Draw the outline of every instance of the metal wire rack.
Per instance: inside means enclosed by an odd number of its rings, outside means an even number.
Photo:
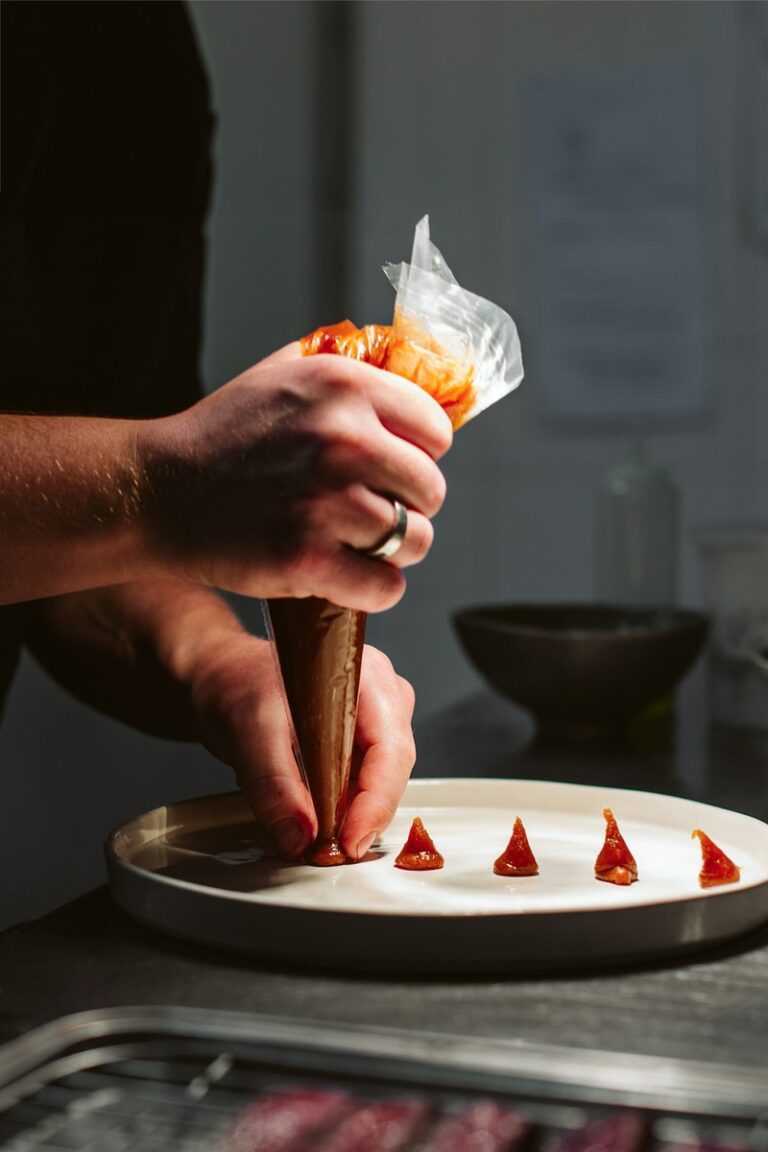
[[[476,1061],[464,1047],[436,1049],[394,1032],[344,1032],[233,1014],[135,1009],[123,1014],[91,1014],[62,1021],[0,1050],[0,1151],[5,1152],[161,1152],[417,1152],[700,1152],[767,1152],[768,1136],[763,1111],[768,1085],[713,1066],[711,1083],[699,1082],[708,1071],[694,1065],[658,1068],[659,1080],[666,1078],[666,1093],[647,1075],[652,1067],[623,1057],[601,1054],[606,1062],[601,1084],[599,1054],[585,1054],[570,1065],[559,1050],[527,1050],[509,1044],[505,1051],[478,1048]],[[303,1131],[252,1121],[242,1132],[237,1123],[257,1105],[303,1093],[343,1095],[343,1108]],[[497,1116],[518,1115],[521,1123],[497,1127],[495,1139],[446,1141],[447,1123],[479,1109]],[[385,1124],[375,1131],[359,1121],[372,1109],[403,1108],[404,1101],[416,1117],[410,1131]]]

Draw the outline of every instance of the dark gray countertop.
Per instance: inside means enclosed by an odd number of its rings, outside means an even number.
[[[280,969],[168,940],[128,921],[102,888],[32,923],[17,926],[0,935],[0,1039],[7,1039],[45,1021],[79,1010],[156,1003],[258,1012],[303,1019],[507,1038],[672,1057],[707,1059],[768,1068],[768,927],[691,959],[620,970],[494,980],[402,980]],[[525,748],[519,718],[491,698],[478,696],[420,734],[428,775],[467,774],[467,763],[479,775],[509,775],[623,785],[691,796],[768,818],[768,739],[765,734],[718,732],[705,739],[699,717],[689,709],[678,721],[676,739],[670,741],[664,718],[639,733],[634,748],[562,752]]]

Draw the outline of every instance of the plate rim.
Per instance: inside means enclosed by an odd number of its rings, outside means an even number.
[[[474,920],[507,922],[550,917],[574,917],[643,913],[655,908],[670,908],[705,900],[718,900],[749,892],[755,893],[768,886],[768,877],[681,894],[645,900],[634,898],[631,904],[615,906],[585,904],[575,908],[522,908],[429,912],[423,910],[394,908],[327,908],[259,899],[259,893],[224,889],[176,877],[164,876],[136,864],[118,852],[115,840],[129,828],[156,813],[211,802],[221,803],[237,799],[248,805],[243,792],[236,790],[189,798],[153,808],[111,829],[103,845],[109,868],[127,872],[143,883],[156,884],[199,896],[235,902],[256,912],[267,910],[273,915],[283,913],[361,918],[370,917],[380,921],[393,920],[448,922]],[[590,790],[605,795],[616,793],[645,800],[660,799],[693,806],[748,822],[765,835],[768,848],[768,824],[757,817],[690,798],[647,790],[531,778],[457,777],[425,777],[409,780],[399,807],[409,806],[409,793],[440,787],[490,785],[503,788],[523,785],[567,790],[582,794]]]

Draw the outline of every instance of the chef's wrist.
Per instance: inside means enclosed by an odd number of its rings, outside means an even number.
[[[190,515],[184,505],[186,485],[183,476],[183,455],[178,417],[173,416],[135,421],[134,457],[137,480],[137,499],[139,536],[137,560],[148,577],[173,577],[195,580],[195,572],[183,570],[179,562],[179,537],[189,530],[183,520]]]
[[[245,635],[242,625],[222,597],[215,590],[193,584],[180,579],[171,578],[152,582],[157,597],[156,608],[152,613],[153,642],[159,662],[172,678],[192,691],[203,670]]]

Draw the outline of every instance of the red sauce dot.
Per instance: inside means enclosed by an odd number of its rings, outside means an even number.
[[[522,821],[518,816],[514,824],[513,831],[506,849],[503,854],[496,859],[493,870],[495,874],[505,876],[533,876],[538,874],[538,864],[530,847]]]
[[[702,865],[699,875],[699,883],[702,888],[706,888],[740,881],[740,869],[701,829],[695,829],[692,833],[692,838],[699,838],[702,854]]]
[[[322,867],[336,866],[348,863],[349,859],[343,851],[335,836],[325,840],[316,842],[309,850],[306,855],[306,862],[315,866]]]
[[[395,867],[405,870],[436,870],[444,867],[444,859],[435,847],[420,818],[416,817],[413,821],[407,840],[395,861]]]
[[[622,886],[627,886],[637,880],[638,874],[636,862],[625,842],[610,808],[604,808],[603,813],[606,823],[606,831],[604,843],[595,862],[595,875],[597,879]]]

